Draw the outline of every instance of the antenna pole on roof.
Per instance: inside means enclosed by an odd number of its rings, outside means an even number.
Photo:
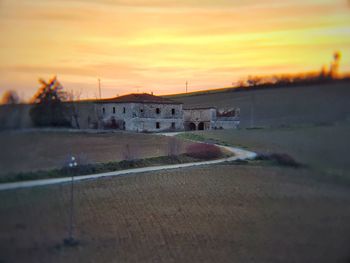
[[[99,95],[100,100],[101,98],[101,81],[99,77],[98,79],[98,83]]]
[[[188,81],[186,81],[186,94],[188,91]]]

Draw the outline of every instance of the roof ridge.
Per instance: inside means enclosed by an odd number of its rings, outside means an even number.
[[[114,103],[153,103],[158,104],[156,103],[163,104],[184,104],[179,102],[171,100],[172,99],[165,98],[151,94],[145,93],[131,93],[129,94],[128,94],[112,98],[99,100],[96,102],[107,103],[107,102]]]

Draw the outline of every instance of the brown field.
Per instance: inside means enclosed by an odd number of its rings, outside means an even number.
[[[107,133],[93,134],[77,132],[72,133],[68,132],[28,132],[14,131],[12,132],[0,132],[0,143],[1,147],[0,156],[0,175],[10,173],[23,172],[61,168],[66,165],[67,161],[71,155],[77,157],[80,164],[88,164],[124,160],[128,144],[130,154],[134,159],[161,156],[167,155],[169,148],[169,138],[162,136],[120,132],[116,133]],[[180,151],[183,152],[185,145],[182,145]]]
[[[80,242],[78,247],[64,247],[61,242],[67,235],[69,199],[69,184],[21,190],[0,192],[0,262],[198,262],[350,262],[350,192],[349,185],[336,180],[324,179],[323,174],[346,176],[350,173],[347,158],[349,123],[333,126],[311,126],[273,129],[214,131],[196,133],[207,138],[262,151],[288,153],[308,167],[298,169],[276,166],[268,162],[254,162],[243,165],[228,163],[218,165],[140,174],[128,177],[110,178],[76,184],[76,235]]]
[[[214,106],[220,108],[240,107],[241,111],[241,127],[262,126],[270,126],[291,125],[308,123],[333,123],[339,121],[350,120],[350,106],[348,98],[350,97],[350,84],[348,80],[343,82],[301,87],[277,88],[238,92],[234,92],[230,91],[213,93],[204,93],[197,95],[180,95],[170,96],[168,97],[178,101],[183,102],[185,107],[203,107]]]
[[[62,247],[62,239],[67,236],[69,193],[69,185],[62,185],[21,190],[0,192],[0,262],[350,262],[350,211],[349,207],[350,197],[349,188],[340,185],[323,183],[313,179],[311,170],[268,166],[223,164],[214,166],[148,173],[129,177],[114,178],[78,183],[76,187],[76,237],[81,241],[78,247]]]

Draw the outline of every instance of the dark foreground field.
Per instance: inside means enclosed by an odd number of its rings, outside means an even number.
[[[62,239],[67,236],[69,193],[69,185],[54,186],[4,192],[0,192],[0,262],[262,262],[350,262],[350,189],[340,185],[327,184],[311,179],[309,170],[268,166],[223,164],[214,166],[143,174],[131,177],[106,179],[80,183],[76,187],[76,235],[81,244],[76,247],[62,247]]]

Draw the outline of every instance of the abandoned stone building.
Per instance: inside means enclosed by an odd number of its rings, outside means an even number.
[[[67,108],[69,108],[69,116],[72,127],[79,129],[110,129],[140,132],[151,132],[170,131],[193,130],[230,129],[238,127],[239,123],[239,109],[219,110],[213,107],[205,108],[191,108],[183,109],[183,104],[169,99],[144,93],[145,94],[131,94],[108,99],[90,100],[75,102],[66,102]],[[29,114],[32,104],[27,104],[23,105],[15,105],[8,109],[8,107],[0,106],[0,129],[7,128],[13,129],[18,128],[30,128],[34,126],[30,119]]]
[[[183,107],[182,103],[175,102],[171,100],[148,94],[130,94],[128,95],[122,96],[110,99],[101,100],[97,101],[97,109],[99,118],[100,126],[104,128],[108,128],[142,132],[150,132],[170,130],[184,130],[183,121]]]

